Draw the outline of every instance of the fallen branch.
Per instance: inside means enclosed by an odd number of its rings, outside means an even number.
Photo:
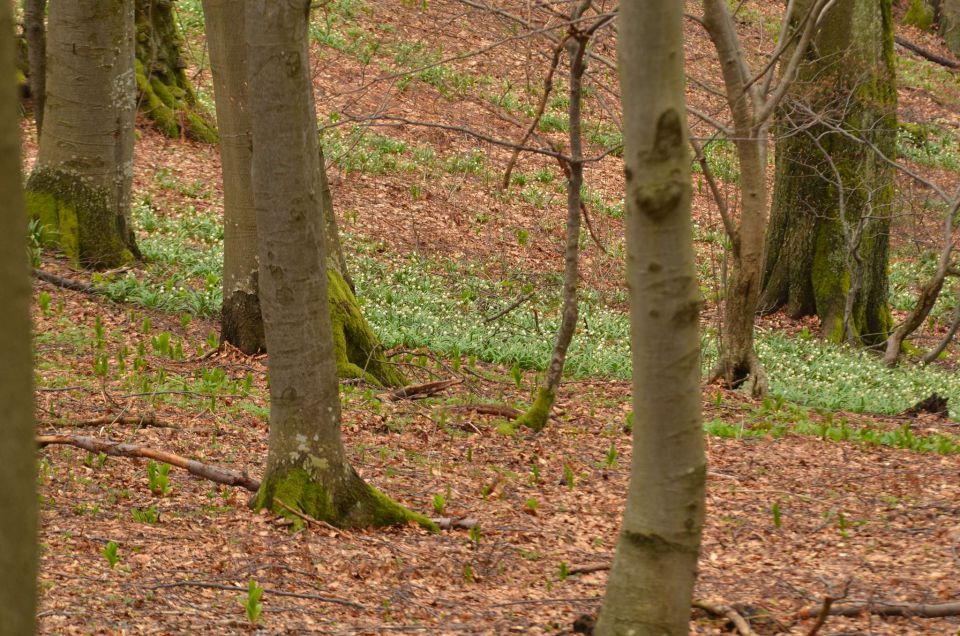
[[[960,602],[955,602],[936,604],[888,602],[879,601],[877,602],[862,602],[837,605],[832,605],[828,610],[829,616],[856,617],[866,614],[888,617],[933,618],[941,618],[955,616],[960,616]],[[799,619],[806,619],[818,616],[822,610],[822,605],[803,608],[795,616]]]
[[[734,625],[737,632],[742,636],[757,636],[743,616],[732,607],[721,603],[713,603],[698,599],[692,600],[692,606],[703,610],[712,615],[725,618]]]
[[[113,440],[105,440],[84,436],[58,435],[37,435],[36,440],[40,448],[49,445],[68,445],[78,447],[93,453],[103,453],[110,456],[139,457],[153,459],[184,469],[196,476],[225,485],[240,487],[256,493],[261,485],[259,481],[245,474],[203,463],[164,451]]]
[[[835,594],[828,583],[828,593],[824,598],[819,612],[814,623],[808,631],[806,636],[815,636],[825,624],[830,614],[830,610],[837,601],[845,599],[849,593],[853,578],[848,578],[845,582],[841,592]]]
[[[897,35],[894,39],[897,44],[917,54],[926,59],[951,69],[956,69],[960,68],[960,64],[956,61],[941,56],[919,46]]]
[[[451,379],[401,387],[381,397],[390,401],[398,401],[404,399],[420,399],[434,395],[447,388],[461,383],[463,379]]]
[[[97,289],[91,285],[78,281],[72,279],[68,279],[39,269],[33,269],[33,275],[37,278],[58,287],[74,291],[91,294],[99,293]]]
[[[364,611],[365,606],[354,602],[334,597],[330,597],[313,594],[294,592],[290,592],[268,588],[262,588],[265,594],[312,600],[343,605]],[[234,591],[248,593],[248,587],[229,585],[202,581],[183,580],[147,586],[148,589],[157,589],[177,587],[193,587]]]
[[[452,528],[470,529],[480,524],[477,519],[466,517],[457,519],[449,517],[441,517],[437,518],[433,518],[430,520],[443,530],[448,530]]]
[[[105,416],[82,421],[62,423],[48,422],[48,426],[78,428],[117,425],[130,425],[142,427],[177,428],[176,426],[159,420],[154,413],[148,413],[138,416]]]
[[[489,404],[476,404],[474,405],[458,405],[445,407],[446,410],[454,412],[474,412],[483,415],[490,415],[502,417],[512,420],[518,418],[523,412],[513,407],[503,405]]]
[[[602,571],[607,571],[611,568],[611,564],[601,564],[577,567],[568,570],[568,574],[569,576],[592,573]]]

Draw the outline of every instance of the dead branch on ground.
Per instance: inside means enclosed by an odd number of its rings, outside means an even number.
[[[343,605],[360,610],[367,609],[364,605],[338,598],[305,593],[283,591],[269,588],[262,588],[262,591],[266,594],[319,601],[323,602]],[[247,587],[200,581],[186,580],[182,580],[148,586],[148,589],[158,589],[180,587],[192,587],[242,592],[248,593]]]
[[[260,485],[260,481],[245,474],[216,466],[207,464],[164,451],[108,439],[104,440],[86,436],[58,435],[37,435],[36,440],[40,448],[49,445],[68,445],[78,447],[93,453],[103,453],[110,456],[137,457],[157,460],[184,469],[196,476],[225,485],[241,487],[252,492],[258,492]]]
[[[463,379],[456,379],[444,380],[402,387],[391,392],[383,395],[382,398],[389,401],[397,401],[405,399],[415,400],[432,396],[452,386],[462,383]]]
[[[940,618],[956,616],[960,616],[960,602],[952,602],[936,604],[898,602],[869,601],[851,603],[840,605],[832,605],[828,610],[828,616],[857,617],[867,614],[885,617],[927,618]],[[803,608],[795,616],[799,619],[808,619],[819,615],[823,608],[822,604]]]
[[[721,603],[714,603],[695,598],[692,602],[692,607],[700,609],[712,615],[726,619],[733,624],[737,632],[742,636],[757,636],[743,616],[736,610],[732,607]]]

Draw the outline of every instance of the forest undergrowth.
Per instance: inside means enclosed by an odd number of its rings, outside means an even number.
[[[449,54],[489,44],[490,38],[449,2],[402,10],[372,0],[338,0],[317,11],[313,34],[317,56],[316,85],[335,205],[362,308],[395,363],[414,383],[453,380],[445,392],[421,400],[392,400],[365,384],[343,383],[344,435],[353,466],[382,491],[426,516],[452,520],[439,535],[414,527],[352,532],[309,523],[304,528],[247,507],[248,492],[198,479],[165,464],[48,445],[40,453],[41,522],[40,625],[43,633],[411,633],[563,633],[579,615],[597,613],[619,526],[631,460],[628,329],[623,271],[622,163],[614,154],[588,170],[584,194],[594,225],[583,240],[582,310],[554,416],[543,433],[500,434],[498,409],[523,406],[536,390],[559,318],[564,194],[560,168],[542,159],[521,160],[505,193],[495,189],[506,156],[457,133],[344,121],[377,105],[377,95],[359,90],[379,74],[404,70],[390,85],[394,99],[411,116],[506,128],[488,109],[529,117],[537,82],[524,79],[523,51],[502,66],[481,57],[441,63]],[[709,463],[708,509],[696,596],[737,606],[758,634],[805,633],[824,597],[848,585],[846,602],[946,603],[960,600],[960,432],[954,418],[904,412],[935,392],[960,409],[956,345],[930,366],[911,357],[889,370],[876,354],[821,342],[815,320],[792,321],[777,313],[758,320],[758,352],[770,377],[771,395],[761,401],[708,384],[702,388]],[[91,285],[91,294],[36,281],[34,293],[37,405],[41,433],[90,436],[160,449],[260,478],[266,458],[269,414],[266,359],[218,346],[223,229],[217,148],[163,137],[140,121],[133,221],[146,263],[95,275],[74,271],[53,252],[36,249],[35,266]],[[929,131],[900,135],[901,155],[941,178],[956,178],[959,168],[956,77],[925,62],[904,58],[901,118],[930,123]],[[698,183],[694,205],[701,292],[704,376],[715,360],[725,238],[704,184]],[[898,221],[891,270],[892,309],[901,316],[932,264],[923,247],[935,240],[935,207],[904,184],[904,208],[933,210]],[[859,616],[829,619],[830,633],[957,635],[959,620]],[[178,2],[201,103],[210,103],[197,1]],[[599,148],[617,145],[619,133],[594,96],[587,106],[589,142]],[[919,352],[944,333],[958,295],[949,290],[914,343]],[[709,156],[713,171],[732,189],[738,178],[734,154],[718,143]],[[544,135],[563,134],[565,103],[556,97],[539,126]],[[690,633],[726,634],[724,621],[697,610]],[[31,128],[24,124],[28,163],[37,151]],[[693,35],[687,55],[698,56],[708,43]],[[746,16],[760,32],[770,16]]]

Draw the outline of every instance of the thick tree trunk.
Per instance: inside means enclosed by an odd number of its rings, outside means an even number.
[[[136,0],[136,78],[141,110],[167,137],[176,138],[183,136],[202,142],[213,143],[217,142],[217,132],[198,103],[192,86],[185,72],[186,65],[182,58],[181,50],[183,42],[177,23],[172,0]]]
[[[0,200],[4,201],[0,214],[0,306],[4,307],[0,319],[0,402],[4,411],[3,440],[0,446],[0,570],[0,634],[12,636],[28,636],[36,633],[37,511],[36,466],[32,372],[31,332],[29,311],[30,279],[25,247],[26,217],[21,186],[20,140],[18,104],[12,79],[14,66],[14,28],[10,2],[0,3],[0,75],[8,79],[0,84]]]
[[[766,312],[785,306],[790,317],[818,314],[824,337],[836,342],[851,341],[872,346],[884,342],[892,324],[887,303],[887,266],[891,209],[894,190],[893,170],[872,148],[892,158],[895,152],[896,112],[891,6],[889,0],[859,0],[837,4],[829,12],[817,37],[817,57],[804,64],[789,101],[780,112],[775,185],[764,272],[764,289],[759,306]],[[856,135],[866,143],[849,138]]]
[[[692,240],[690,166],[687,148],[684,96],[683,7],[681,2],[624,2],[619,13],[618,52],[624,120],[627,221],[627,278],[630,291],[634,430],[631,475],[624,518],[596,631],[596,635],[685,636],[689,630],[690,610],[704,516],[706,468],[701,420],[699,345],[699,297]]]
[[[258,286],[257,225],[249,176],[253,149],[248,101],[246,45],[235,34],[244,32],[244,13],[236,11],[235,3],[224,0],[204,0],[204,10],[217,108],[224,187],[224,299],[220,338],[247,353],[263,350],[265,345]],[[316,163],[319,197],[324,223],[323,233],[328,271],[328,300],[331,312],[338,374],[342,378],[358,378],[378,386],[402,386],[407,382],[402,374],[386,360],[382,346],[364,318],[356,299],[341,245],[322,153],[318,146],[319,159]]]
[[[234,0],[204,0],[203,7],[211,69],[216,99],[217,122],[220,134],[220,149],[224,194],[224,237],[223,304],[221,319],[221,339],[248,354],[264,350],[265,344],[258,290],[257,231],[250,174],[252,146],[248,105],[246,44],[238,34],[244,33],[244,11],[238,10]]]
[[[23,13],[24,31],[27,47],[29,75],[29,85],[38,137],[42,134],[43,113],[45,101],[46,57],[46,31],[45,22],[46,0],[24,0]]]
[[[43,224],[43,241],[57,245],[74,264],[92,268],[112,268],[139,258],[130,222],[135,103],[133,16],[132,0],[105,3],[95,0],[51,3],[48,20],[48,65],[44,127],[37,160],[27,184],[27,210]]]
[[[526,412],[511,423],[511,428],[525,426],[540,432],[546,425],[561,382],[567,352],[576,328],[578,316],[579,246],[581,231],[581,191],[583,178],[581,123],[582,79],[585,68],[584,58],[588,39],[582,36],[569,38],[567,45],[570,65],[568,110],[570,151],[569,173],[567,177],[567,210],[564,278],[561,323],[544,382],[539,389],[534,402]],[[579,13],[573,13],[573,19],[579,18]]]
[[[319,149],[307,43],[307,31],[310,0],[277,3],[266,0],[246,0],[245,35],[248,45],[249,99],[253,146],[252,179],[259,238],[260,296],[269,353],[271,420],[267,467],[255,505],[288,515],[290,508],[340,526],[392,525],[414,519],[429,526],[429,521],[397,505],[363,481],[346,460],[340,433],[340,410],[333,334],[327,300],[326,251],[323,239],[324,224],[318,175]]]

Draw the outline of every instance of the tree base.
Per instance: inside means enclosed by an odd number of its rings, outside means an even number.
[[[265,350],[265,338],[262,317],[258,294],[236,290],[228,297],[224,298],[221,317],[221,343],[229,343],[247,355],[251,355]]]
[[[61,170],[39,168],[32,173],[26,185],[26,200],[28,213],[41,224],[41,243],[59,248],[73,265],[92,269],[107,269],[123,266],[141,258],[131,232],[118,223],[118,212],[109,205],[110,198],[105,191],[85,184],[81,178]]]
[[[501,424],[498,428],[502,433],[509,434],[515,433],[520,427],[525,426],[536,432],[541,432],[546,426],[556,397],[554,392],[545,387],[541,387],[532,405],[514,421]]]
[[[742,390],[753,397],[765,397],[769,391],[769,385],[767,376],[757,355],[751,352],[742,360],[727,359],[722,356],[716,367],[709,376],[708,383],[720,382],[725,388]]]
[[[334,269],[328,267],[328,301],[331,315],[338,376],[341,380],[351,378],[358,379],[378,387],[400,387],[407,384],[406,378],[386,359],[382,346],[361,312],[356,298],[343,277]]]
[[[338,527],[378,527],[407,524],[412,521],[431,531],[438,531],[437,526],[427,518],[396,503],[379,491],[368,484],[350,467],[346,479],[332,478],[335,486],[327,487],[305,469],[298,467],[281,472],[276,472],[265,477],[258,493],[250,506],[255,510],[266,508],[277,514],[291,519],[295,525],[302,526],[303,522],[292,510]]]

